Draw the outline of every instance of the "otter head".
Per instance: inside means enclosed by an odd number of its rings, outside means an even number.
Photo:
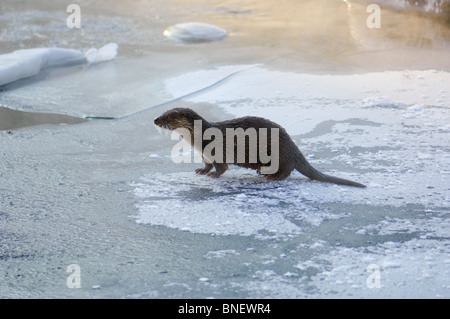
[[[159,117],[154,120],[154,124],[159,127],[171,130],[174,130],[180,128],[193,129],[195,120],[202,120],[202,117],[195,112],[191,109],[187,108],[174,108],[174,109],[167,111]]]

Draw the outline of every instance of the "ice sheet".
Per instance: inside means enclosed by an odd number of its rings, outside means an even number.
[[[103,1],[81,0],[82,29],[67,29],[67,13],[57,0],[14,1],[0,1],[2,54],[22,48],[53,47],[87,49],[110,41],[121,45],[120,60],[88,67],[60,68],[0,88],[0,103],[7,123],[23,115],[25,120],[46,125],[10,128],[0,132],[0,297],[9,298],[435,298],[450,298],[449,191],[449,75],[449,28],[433,14],[415,14],[382,6],[382,29],[373,30],[366,27],[368,1],[283,1],[283,5],[273,1],[207,1],[111,0],[106,7]],[[176,164],[169,158],[174,141],[158,134],[150,122],[169,107],[188,106],[214,121],[246,115],[265,116],[283,125],[311,163],[324,172],[366,183],[368,188],[364,190],[309,181],[297,172],[284,181],[269,183],[252,171],[233,167],[216,181],[193,173],[201,164]],[[185,21],[204,21],[221,27],[229,32],[224,40],[194,45],[179,44],[163,36],[164,29]],[[81,289],[71,289],[66,286],[67,266],[75,263],[81,267]],[[86,116],[120,117],[136,114],[121,120],[90,120],[74,125],[54,125]],[[371,264],[380,267],[381,288],[367,287]]]
[[[294,234],[300,230],[288,222],[289,217],[304,219],[304,215],[292,211],[309,211],[305,201],[385,206],[400,206],[420,204],[426,207],[450,207],[448,178],[450,171],[449,141],[450,137],[450,117],[447,85],[450,81],[450,73],[433,71],[411,71],[348,75],[316,75],[279,72],[255,66],[248,69],[238,66],[233,68],[241,71],[230,80],[186,99],[196,103],[207,102],[216,104],[232,117],[255,115],[266,117],[284,126],[313,165],[323,171],[364,183],[370,188],[363,190],[314,182],[305,182],[297,171],[290,178],[277,184],[264,184],[263,178],[249,171],[231,170],[218,180],[209,181],[190,172],[182,176],[165,175],[153,176],[151,184],[140,184],[137,191],[147,200],[139,205],[139,222],[161,225],[196,232],[254,235],[274,224],[277,233]],[[231,66],[189,73],[166,81],[166,93],[176,97],[211,83],[211,79],[229,76]],[[166,201],[155,202],[152,198],[163,199],[165,194],[176,194],[182,187],[186,193],[218,188],[222,195],[203,201],[194,200],[185,202],[184,196],[176,197],[178,210],[160,211],[175,199],[169,195]],[[224,219],[234,226],[223,226],[224,215],[211,222],[210,212],[218,210],[233,214]],[[282,208],[263,215],[255,212],[267,210],[267,203],[277,208],[282,201],[294,210]],[[242,187],[242,194],[238,195],[226,187],[234,178],[237,187]],[[257,182],[257,195],[244,188],[248,180]],[[248,208],[239,201],[239,196],[252,204]],[[161,194],[155,195],[153,189],[164,189]],[[251,218],[266,219],[260,224]],[[316,222],[323,220],[318,213]]]

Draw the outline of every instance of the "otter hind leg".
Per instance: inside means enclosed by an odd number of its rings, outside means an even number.
[[[199,174],[204,175],[210,172],[213,167],[213,165],[209,163],[205,163],[205,167],[196,169],[195,172],[195,173]]]
[[[290,175],[292,170],[279,170],[279,171],[273,174],[270,174],[266,175],[266,179],[270,181],[282,180],[289,176]]]
[[[214,172],[210,172],[206,174],[208,176],[213,178],[217,178],[221,176],[228,168],[228,165],[226,164],[222,164],[214,163],[215,170]]]

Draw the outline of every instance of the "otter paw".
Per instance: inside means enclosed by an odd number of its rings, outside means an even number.
[[[203,168],[198,168],[200,169],[197,169],[196,168],[195,173],[202,175],[204,175],[208,173],[208,170],[207,170]]]
[[[271,181],[277,181],[282,180],[288,176],[278,175],[267,175],[266,178],[266,180]]]
[[[221,174],[220,174],[216,172],[213,172],[205,174],[209,177],[213,178],[217,178],[220,177]]]

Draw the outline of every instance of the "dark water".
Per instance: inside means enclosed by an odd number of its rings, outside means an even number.
[[[85,119],[59,114],[36,113],[30,112],[26,112],[13,110],[6,108],[0,107],[0,130],[8,130],[17,129],[30,126],[38,125],[51,124],[55,125],[56,124],[72,124],[81,123],[86,121]]]

